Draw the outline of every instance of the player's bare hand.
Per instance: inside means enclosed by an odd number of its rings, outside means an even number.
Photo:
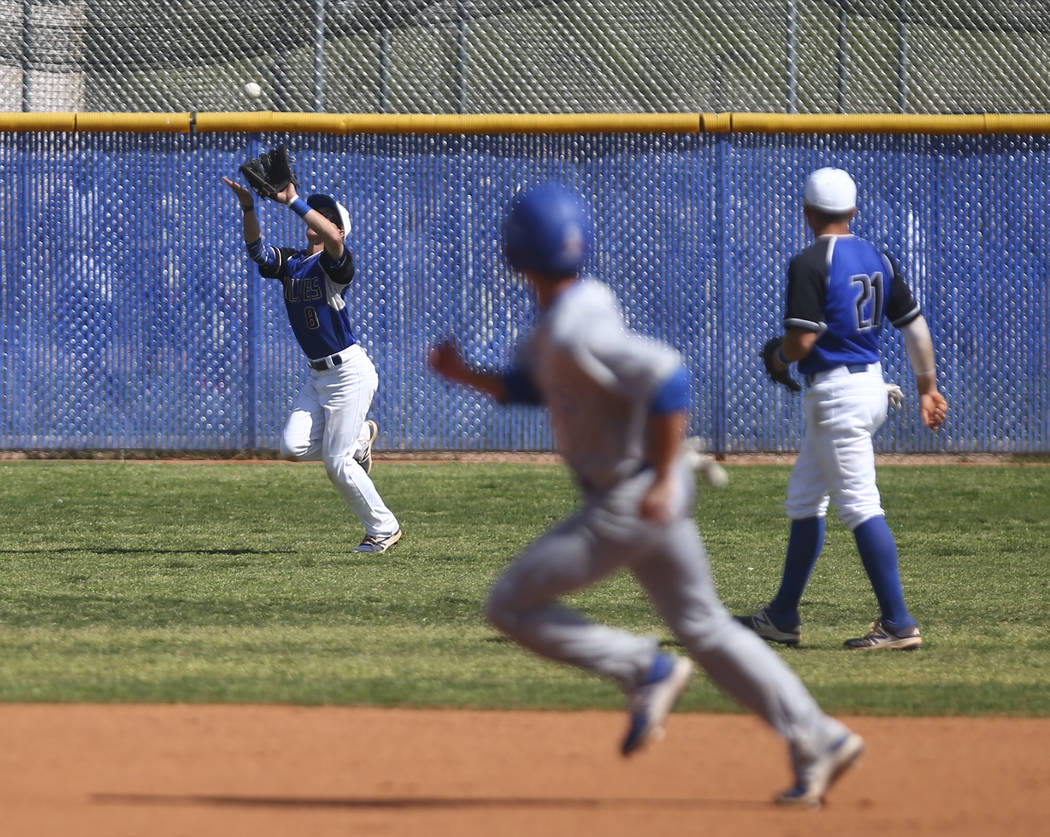
[[[672,518],[672,514],[675,486],[673,475],[669,474],[661,477],[657,477],[642,498],[639,510],[640,516],[644,519],[660,523],[668,523]]]
[[[276,200],[285,204],[289,204],[299,197],[294,182],[289,182],[287,186],[276,193]]]
[[[428,363],[435,372],[445,378],[456,381],[465,380],[467,369],[462,357],[454,341],[448,339],[432,347],[428,355]]]
[[[920,414],[924,425],[931,430],[937,430],[944,422],[948,408],[946,400],[938,390],[931,391],[920,395]]]
[[[254,194],[250,189],[235,181],[223,175],[222,180],[231,190],[236,196],[243,207],[251,207],[254,203]]]

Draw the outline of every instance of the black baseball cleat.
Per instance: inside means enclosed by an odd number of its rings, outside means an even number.
[[[738,622],[751,630],[766,640],[790,646],[799,645],[801,638],[801,625],[796,625],[791,628],[785,629],[777,625],[769,616],[767,607],[763,607],[752,615],[734,617]]]
[[[914,650],[922,646],[922,639],[918,627],[912,627],[895,632],[888,627],[880,617],[869,626],[869,632],[863,637],[845,640],[844,647],[854,650],[876,650],[880,649],[903,650]]]

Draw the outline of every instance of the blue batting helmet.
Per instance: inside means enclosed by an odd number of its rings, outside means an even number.
[[[520,271],[531,271],[554,276],[567,276],[579,273],[587,257],[592,237],[590,220],[586,208],[575,193],[557,184],[547,183],[530,188],[518,193],[513,199],[503,225],[502,234],[505,257],[513,269]]]

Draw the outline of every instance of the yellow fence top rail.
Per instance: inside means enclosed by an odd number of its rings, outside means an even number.
[[[1050,134],[1050,114],[978,114],[956,115],[883,114],[790,114],[733,112],[717,113],[599,113],[567,114],[327,114],[254,111],[248,112],[136,113],[80,112],[0,113],[0,132],[48,132],[185,133],[198,132],[384,134],[520,134],[647,133],[879,134]]]
[[[984,114],[950,115],[886,114],[803,114],[726,113],[728,114],[702,114],[704,130],[708,132],[828,134],[981,134],[1020,133],[1037,134],[1050,133],[1050,114]]]
[[[583,114],[491,114],[469,115],[443,114],[307,114],[265,111],[246,113],[197,113],[195,130],[223,132],[233,131],[312,132],[381,134],[477,134],[596,133],[696,133],[700,131],[700,115],[695,113]]]

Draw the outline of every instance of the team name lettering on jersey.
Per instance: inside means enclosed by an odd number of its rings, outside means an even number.
[[[287,302],[295,302],[315,300],[323,298],[318,277],[305,277],[301,279],[290,278],[284,282],[284,297]]]

